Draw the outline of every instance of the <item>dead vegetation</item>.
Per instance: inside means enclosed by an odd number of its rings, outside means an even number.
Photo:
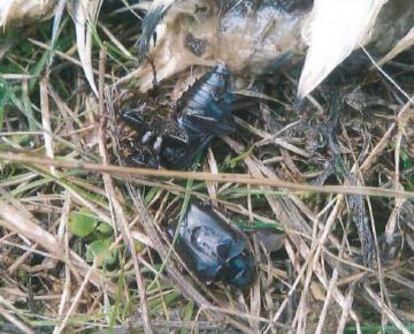
[[[124,100],[143,100],[134,89],[137,79],[132,75],[137,65],[135,44],[138,32],[137,15],[103,6],[97,25],[73,25],[69,15],[64,14],[51,50],[51,30],[48,22],[22,29],[9,29],[3,34],[0,54],[0,332],[46,333],[96,332],[117,328],[126,332],[221,332],[231,330],[245,332],[352,333],[413,332],[414,166],[413,51],[409,50],[381,67],[393,82],[376,69],[350,74],[347,65],[342,66],[298,109],[294,106],[300,63],[261,81],[248,92],[239,92],[241,107],[236,110],[237,134],[216,140],[192,172],[133,169],[123,166],[119,136],[123,126],[116,118]],[[179,219],[190,200],[208,201],[246,233],[257,264],[258,276],[252,287],[243,293],[219,284],[205,286],[187,271],[170,247],[165,234],[166,224]],[[169,95],[180,76],[158,87],[148,98],[157,104],[171,104]],[[83,68],[90,46],[93,50],[90,69]],[[78,59],[77,48],[83,48],[86,53]],[[82,33],[90,37],[80,44]]]

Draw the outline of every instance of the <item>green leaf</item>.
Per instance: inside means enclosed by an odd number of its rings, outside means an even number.
[[[113,229],[109,224],[105,223],[100,223],[98,227],[97,226],[97,231],[104,235],[109,236],[113,234]]]
[[[116,259],[116,250],[109,250],[110,245],[112,244],[113,240],[112,238],[108,238],[104,239],[99,239],[95,241],[88,245],[86,255],[86,260],[89,262],[93,262],[96,257],[98,267],[99,266],[104,265],[111,265],[115,263]]]
[[[154,187],[152,188],[151,188],[145,196],[144,200],[145,204],[148,204],[155,196],[159,190],[158,188]]]
[[[89,235],[94,232],[97,226],[98,222],[97,218],[91,214],[87,209],[82,209],[77,212],[70,213],[69,222],[69,231],[76,236],[81,237],[85,237]]]

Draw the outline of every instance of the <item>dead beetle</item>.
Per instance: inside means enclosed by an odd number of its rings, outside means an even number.
[[[230,77],[230,73],[224,64],[219,64],[211,71],[207,73],[190,87],[183,95],[177,103],[177,118],[179,126],[185,133],[189,141],[196,137],[208,135],[218,136],[228,134],[234,131],[234,123],[230,107],[233,102],[233,94],[231,94],[229,85]]]
[[[229,284],[241,289],[247,288],[253,282],[256,272],[253,258],[247,247],[243,234],[238,230],[228,224],[221,218],[209,207],[192,203],[178,227],[174,226],[169,229],[169,233],[172,238],[176,232],[175,249],[187,266],[196,273],[200,280],[209,283],[216,281],[221,281]]]
[[[172,169],[182,169],[190,166],[198,153],[204,150],[210,143],[214,137],[227,134],[234,130],[234,123],[231,112],[232,96],[229,86],[230,74],[225,65],[217,65],[213,70],[207,73],[188,89],[178,101],[174,116],[164,121],[176,123],[168,128],[174,128],[175,132],[171,133],[167,130],[158,131],[153,124],[144,120],[143,111],[124,111],[120,114],[122,120],[141,134],[140,138],[133,147],[126,158],[127,162],[135,165],[156,168],[162,167]]]
[[[132,128],[138,131],[139,135],[127,144],[125,140],[122,142],[123,150],[129,152],[123,154],[127,164],[143,167],[156,168],[164,167],[170,169],[182,169],[190,166],[197,154],[203,150],[211,141],[213,137],[208,135],[204,136],[200,136],[189,141],[180,136],[167,133],[160,133],[143,120],[139,114],[133,111],[131,111],[121,113],[122,120],[128,124]],[[128,150],[126,145],[130,145]]]

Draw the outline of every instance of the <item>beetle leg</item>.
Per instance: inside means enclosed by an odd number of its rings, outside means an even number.
[[[199,137],[201,133],[205,135],[209,135],[220,136],[228,134],[234,132],[235,127],[234,122],[232,117],[225,117],[218,119],[211,117],[200,115],[186,115],[180,119],[180,125],[184,128],[186,133],[189,138],[195,137]]]
[[[153,138],[154,137],[154,133],[151,131],[147,131],[142,137],[141,141],[143,145],[145,145],[149,143]]]
[[[170,136],[164,138],[163,144],[160,153],[160,160],[162,165],[167,168],[174,169],[181,169],[190,166],[193,161],[198,153],[204,150],[206,146],[210,143],[213,137],[209,136],[195,137],[190,140],[186,142]]]
[[[154,151],[158,154],[160,154],[162,148],[163,138],[160,136],[158,136],[154,142],[153,147]]]
[[[133,128],[139,131],[151,131],[150,128],[149,124],[142,119],[137,111],[132,110],[128,110],[126,111],[122,111],[120,114],[121,119],[132,128]]]

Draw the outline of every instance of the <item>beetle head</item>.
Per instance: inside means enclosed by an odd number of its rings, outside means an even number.
[[[222,267],[220,272],[217,278],[239,289],[244,289],[250,286],[253,282],[255,277],[256,271],[254,263],[252,256],[244,252],[233,258]]]

